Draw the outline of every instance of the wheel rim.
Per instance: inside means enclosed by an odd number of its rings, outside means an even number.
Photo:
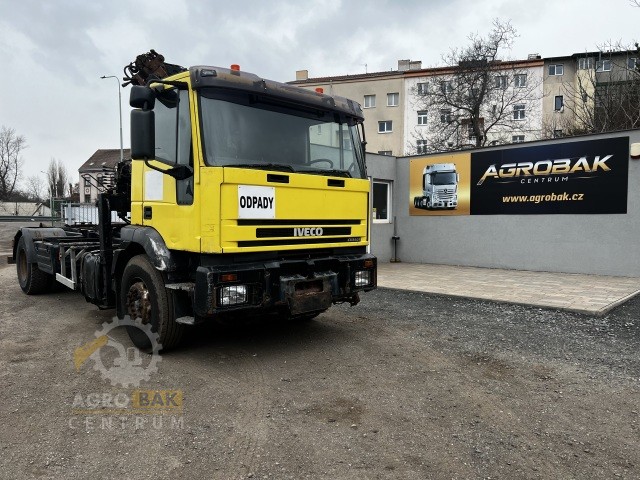
[[[130,317],[134,320],[140,319],[142,324],[148,324],[151,320],[151,303],[149,291],[144,283],[140,279],[131,284],[127,296],[127,310]]]

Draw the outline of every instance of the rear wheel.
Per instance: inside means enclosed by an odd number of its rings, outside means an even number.
[[[27,258],[26,251],[26,243],[24,237],[20,237],[16,250],[16,265],[19,284],[24,293],[30,295],[48,292],[51,288],[53,281],[53,276],[40,270],[36,263],[30,263]]]
[[[124,270],[121,284],[120,297],[122,311],[129,315],[132,321],[141,325],[150,324],[152,332],[157,333],[161,351],[171,349],[178,345],[184,332],[184,326],[175,322],[172,297],[166,289],[162,273],[158,271],[154,267],[144,255],[138,255],[130,260]],[[150,352],[153,348],[153,344],[146,332],[139,328],[132,326],[127,326],[128,333],[135,346],[144,351]]]

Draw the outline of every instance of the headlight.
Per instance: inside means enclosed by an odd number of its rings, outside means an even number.
[[[224,286],[219,288],[219,304],[222,306],[229,306],[242,304],[247,303],[248,299],[248,289],[246,285],[232,285],[230,286]]]
[[[367,270],[363,270],[361,271],[356,271],[355,274],[355,279],[354,283],[355,287],[361,287],[369,285],[371,282],[371,271]]]

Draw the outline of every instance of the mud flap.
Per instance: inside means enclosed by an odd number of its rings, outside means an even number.
[[[322,273],[314,273],[311,278],[307,278],[301,275],[285,276],[280,278],[280,284],[281,300],[286,302],[292,315],[297,315],[317,311],[321,311],[329,308],[332,304],[332,300],[333,292],[338,290],[337,274],[333,272],[324,272]]]

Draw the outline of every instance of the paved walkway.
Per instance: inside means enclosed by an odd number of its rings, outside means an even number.
[[[394,263],[380,263],[378,267],[378,286],[383,287],[513,303],[565,310],[594,315],[603,315],[613,308],[640,293],[640,278],[540,272],[426,264]]]

